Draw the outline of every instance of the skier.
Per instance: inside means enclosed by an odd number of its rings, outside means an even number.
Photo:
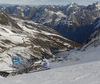
[[[44,68],[42,69],[47,68],[48,68],[49,65],[49,61],[45,58],[40,62],[44,62],[44,65],[40,68]]]

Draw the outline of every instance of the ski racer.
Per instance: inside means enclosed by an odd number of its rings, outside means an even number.
[[[49,64],[49,62],[45,57],[41,62],[41,63],[44,62],[44,65],[40,68],[48,68]]]

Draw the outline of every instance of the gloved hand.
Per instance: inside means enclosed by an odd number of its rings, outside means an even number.
[[[42,62],[39,63],[42,64]]]

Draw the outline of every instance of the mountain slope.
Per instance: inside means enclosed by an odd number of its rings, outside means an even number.
[[[80,50],[84,50],[83,51],[91,47],[98,47],[100,44],[100,30],[97,31],[90,36],[83,45],[82,49]]]
[[[0,14],[0,22],[1,20],[0,27],[0,57],[1,59],[0,64],[1,68],[0,69],[3,70],[7,69],[12,68],[12,55],[16,56],[16,54],[20,54],[19,55],[22,65],[22,67],[31,66],[31,65],[35,60],[40,59],[44,56],[48,58],[50,58],[54,56],[55,52],[57,52],[61,50],[63,51],[67,50],[71,48],[74,48],[80,46],[77,43],[67,39],[62,36],[55,31],[40,24],[35,23],[32,21],[26,18],[18,16],[9,16],[2,12]]]

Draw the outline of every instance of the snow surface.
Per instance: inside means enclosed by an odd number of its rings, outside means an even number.
[[[58,55],[63,56],[67,56],[67,61],[58,62],[52,63],[50,65],[51,69],[49,70],[38,72],[26,74],[19,75],[11,77],[5,78],[1,78],[0,80],[0,84],[100,84],[100,46],[95,48],[93,47],[92,47],[89,49],[83,52],[79,51],[73,51],[75,50],[68,52],[63,52]]]

